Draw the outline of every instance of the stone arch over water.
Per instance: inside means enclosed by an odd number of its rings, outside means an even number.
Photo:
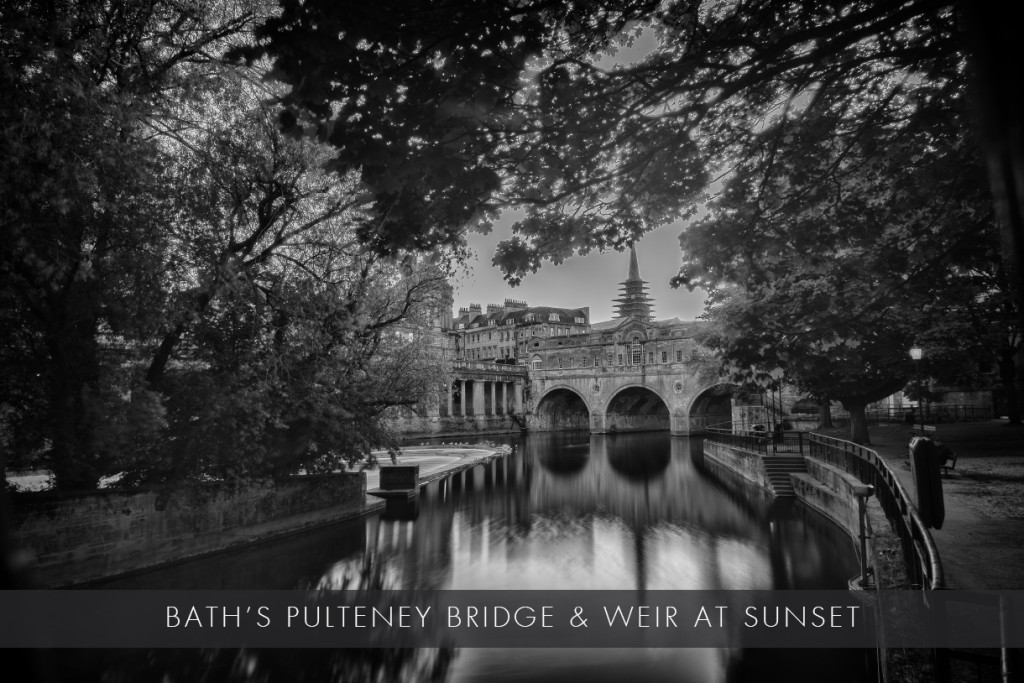
[[[698,433],[703,431],[706,427],[719,423],[732,421],[732,399],[739,388],[735,385],[726,383],[719,383],[701,390],[693,399],[687,411],[691,433]]]
[[[534,427],[541,430],[556,429],[587,429],[589,426],[591,410],[583,396],[574,389],[563,386],[551,388],[543,394],[537,402],[534,414]]]
[[[604,411],[606,432],[652,431],[669,430],[671,425],[669,406],[663,397],[651,388],[637,385],[630,385],[617,390],[609,400]]]

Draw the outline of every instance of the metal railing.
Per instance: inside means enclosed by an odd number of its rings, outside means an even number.
[[[735,428],[731,422],[725,422],[705,427],[705,440],[711,441],[725,445],[760,454],[767,454],[769,441],[767,433],[753,430]]]
[[[993,405],[989,403],[926,403],[919,407],[874,409],[866,411],[866,417],[869,424],[899,424],[908,423],[908,415],[913,414],[913,421],[933,424],[938,423],[983,420],[993,419],[994,415]]]
[[[770,433],[750,430],[734,430],[732,423],[721,423],[706,428],[705,440],[762,455],[789,453],[804,455],[829,464],[854,476],[863,483],[873,485],[878,500],[900,541],[904,556],[904,564],[912,584],[928,590],[945,588],[944,576],[937,548],[909,495],[887,464],[874,450],[843,440],[817,434],[791,431]]]
[[[830,464],[856,477],[863,483],[872,485],[879,502],[900,540],[904,555],[904,564],[908,572],[911,583],[925,589],[941,589],[945,587],[944,575],[937,548],[909,495],[885,461],[873,450],[848,441],[810,433],[807,440],[807,456]]]
[[[747,426],[729,422],[706,426],[706,438],[713,441],[727,445],[765,455],[786,453],[795,454],[801,454],[805,451],[806,432],[787,430],[770,431],[766,429],[758,429]]]

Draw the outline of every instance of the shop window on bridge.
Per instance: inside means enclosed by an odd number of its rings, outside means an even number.
[[[563,367],[563,360],[562,358],[558,358],[557,361],[557,367],[558,369],[562,369]]]
[[[617,359],[617,365],[622,366],[623,364],[623,354],[619,353]]]
[[[535,356],[532,360],[532,366],[534,370],[540,370],[542,367],[542,359]]]
[[[676,353],[676,362],[682,362],[682,350],[677,348]]]
[[[648,352],[648,364],[654,364],[654,352]]]
[[[661,354],[661,362],[663,363],[667,363],[668,361],[668,355],[667,351],[662,351]]]
[[[600,358],[596,356],[593,359],[593,367],[599,367],[600,365]]]
[[[631,348],[631,365],[638,365],[642,364],[643,357],[642,352],[642,345],[635,339]]]

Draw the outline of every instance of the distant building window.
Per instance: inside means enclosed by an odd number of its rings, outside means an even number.
[[[574,321],[578,324],[585,324],[587,320],[583,317],[576,317]]]
[[[560,319],[558,314],[556,313],[550,313],[549,316],[549,321],[551,321],[558,322]]]
[[[638,340],[634,340],[634,341],[631,347],[631,365],[640,365],[642,362],[642,346]]]
[[[524,321],[529,322],[535,321],[534,320],[534,315],[533,313],[529,313],[524,316]]]
[[[667,363],[668,361],[668,356],[667,351],[662,351],[661,356],[661,362],[663,363]]]
[[[560,357],[559,359],[558,357],[557,364],[558,369],[562,369],[563,367],[563,361]]]
[[[593,366],[595,367],[599,367],[600,365],[600,358],[596,356],[593,359]]]
[[[514,325],[515,321],[514,319],[510,318],[505,321],[505,325],[509,326]]]
[[[532,365],[534,370],[540,370],[542,365],[542,360],[538,357],[534,357],[532,361]]]
[[[491,319],[489,320],[488,321],[488,326],[493,326],[496,324],[496,320],[492,319]]]
[[[623,364],[623,354],[619,353],[621,354],[618,354],[617,363],[620,366],[624,365]]]
[[[459,323],[458,328],[458,329],[463,330],[465,329],[465,323]]]
[[[654,362],[654,352],[648,352],[648,364],[653,364]]]
[[[676,352],[676,362],[682,362],[682,353],[683,353],[681,349],[677,349]]]

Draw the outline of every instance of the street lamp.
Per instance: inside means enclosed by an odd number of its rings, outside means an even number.
[[[919,347],[914,347],[910,349],[910,355],[913,360],[915,365],[916,381],[916,387],[918,398],[918,412],[920,416],[920,422],[922,434],[923,434],[923,423],[924,419],[923,410],[923,399],[921,390],[920,367],[920,362],[923,356],[923,349]]]
[[[868,589],[870,584],[868,578],[870,570],[868,566],[866,552],[866,505],[867,499],[871,497],[874,491],[874,487],[870,485],[859,484],[853,487],[853,493],[858,502],[859,530],[861,572],[858,584],[861,589]]]

